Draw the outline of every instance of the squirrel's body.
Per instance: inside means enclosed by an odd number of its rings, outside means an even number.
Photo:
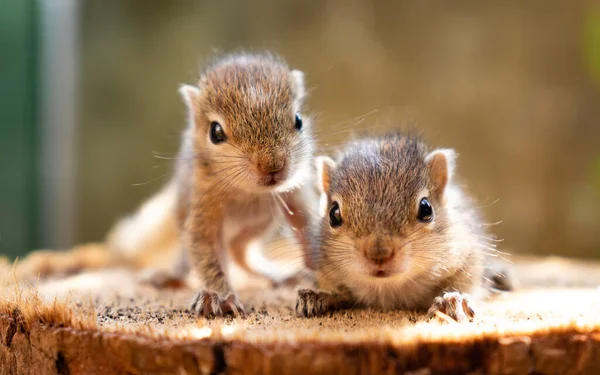
[[[188,126],[183,135],[180,151],[176,163],[174,181],[175,198],[173,208],[183,247],[176,271],[176,278],[193,267],[205,284],[195,299],[192,308],[199,316],[216,316],[231,313],[244,315],[244,311],[229,283],[226,273],[226,262],[231,258],[249,272],[266,277],[275,283],[283,281],[293,275],[289,272],[285,274],[261,253],[252,254],[251,261],[246,253],[249,243],[268,235],[284,217],[295,232],[303,249],[306,263],[310,266],[310,250],[306,228],[316,200],[311,184],[313,143],[309,121],[300,114],[304,91],[302,72],[290,70],[281,59],[269,54],[242,54],[229,55],[216,60],[203,71],[196,86],[184,85],[180,90],[189,111]],[[125,237],[124,233],[114,238]]]
[[[318,291],[300,290],[297,307],[298,314],[309,316],[322,314],[329,309],[358,305],[389,309],[429,310],[431,315],[438,309],[458,320],[474,316],[470,296],[482,290],[485,255],[489,252],[489,246],[483,233],[479,216],[470,200],[453,179],[455,153],[451,150],[435,150],[430,152],[422,141],[414,137],[393,134],[380,138],[359,140],[348,145],[336,162],[324,157],[319,158],[322,195],[322,219],[318,230],[316,275]]]
[[[263,256],[253,254],[254,264],[249,264],[246,253],[249,243],[264,236],[271,230],[280,214],[297,230],[299,242],[303,244],[307,262],[310,257],[305,229],[314,199],[309,198],[313,143],[308,122],[303,120],[300,112],[304,91],[302,73],[290,70],[282,60],[267,54],[259,55],[239,54],[221,58],[204,70],[197,87],[184,86],[181,91],[190,111],[189,128],[184,137],[182,151],[178,160],[176,178],[180,179],[179,186],[178,214],[184,248],[188,251],[191,263],[205,283],[205,289],[198,294],[192,306],[198,315],[220,315],[228,313],[244,313],[228,281],[224,265],[229,256],[248,271],[264,276],[277,283],[292,275],[283,274]]]

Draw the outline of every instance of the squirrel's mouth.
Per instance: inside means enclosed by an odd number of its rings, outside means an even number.
[[[264,184],[266,186],[275,186],[281,182],[274,176],[270,176]]]
[[[285,169],[276,172],[268,173],[260,173],[257,183],[260,187],[270,188],[274,188],[282,184],[286,181],[287,177],[287,173]]]
[[[389,272],[382,270],[376,270],[371,273],[372,276],[378,278],[383,278],[387,277],[391,275]]]
[[[266,187],[271,188],[275,187],[282,183],[284,181],[283,179],[279,179],[275,176],[270,175],[272,176],[265,176],[261,178],[258,182],[258,185],[262,187]]]

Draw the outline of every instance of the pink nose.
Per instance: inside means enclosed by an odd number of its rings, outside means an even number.
[[[282,163],[271,163],[259,164],[258,166],[258,170],[265,175],[276,175],[276,174],[281,172],[284,168],[284,163],[280,162]]]

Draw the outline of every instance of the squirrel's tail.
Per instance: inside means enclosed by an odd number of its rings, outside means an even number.
[[[175,183],[171,182],[139,207],[135,213],[118,221],[109,233],[104,243],[94,243],[79,245],[71,249],[63,251],[39,250],[32,253],[23,260],[11,264],[8,259],[0,256],[0,286],[9,281],[17,280],[33,282],[50,275],[70,275],[86,270],[94,270],[106,267],[127,265],[136,268],[142,268],[150,266],[154,268],[168,268],[172,265],[174,257],[174,251],[180,248],[179,236],[176,220],[176,209],[177,195]]]
[[[176,184],[172,181],[140,206],[135,213],[118,221],[109,232],[106,241],[106,245],[112,255],[129,264],[139,267],[154,266],[163,264],[163,260],[172,259],[174,250],[178,248],[180,242],[176,219],[176,209],[177,199]]]

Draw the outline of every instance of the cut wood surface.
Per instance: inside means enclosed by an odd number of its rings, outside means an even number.
[[[39,269],[23,261],[22,268],[4,265],[4,276],[12,270],[19,274],[19,278],[6,278],[0,302],[0,374],[214,374],[218,373],[237,374],[401,373],[426,374],[448,373],[497,374],[559,374],[600,373],[600,267],[597,263],[554,258],[513,257],[514,271],[520,282],[515,292],[498,294],[478,303],[477,317],[470,323],[445,323],[441,321],[426,321],[418,313],[401,311],[387,312],[360,309],[333,313],[320,318],[296,318],[293,311],[297,288],[271,289],[257,280],[238,278],[236,282],[249,315],[246,319],[197,319],[186,309],[198,286],[192,278],[184,288],[158,290],[140,282],[146,272],[118,262],[103,262],[104,266],[92,267],[84,262],[76,266],[69,262],[70,271],[59,272],[58,267],[31,286],[22,280],[32,280],[25,270],[39,273]],[[85,249],[78,249],[79,258]],[[39,257],[34,261],[44,263]]]

